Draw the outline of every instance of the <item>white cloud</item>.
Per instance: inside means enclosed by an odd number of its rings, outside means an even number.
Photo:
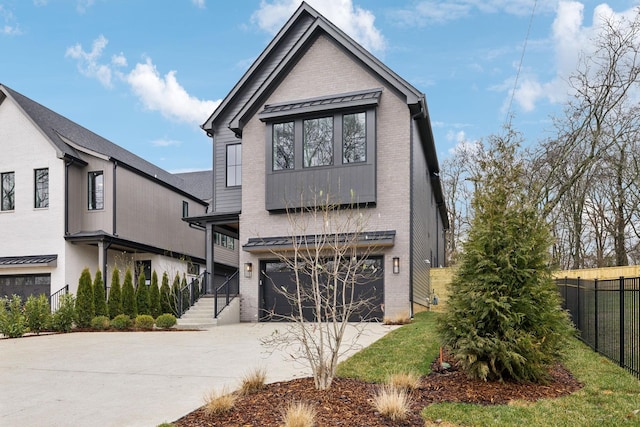
[[[152,146],[161,147],[179,146],[183,143],[180,141],[163,138],[152,141],[151,142]]]
[[[87,77],[96,77],[102,84],[102,85],[109,88],[113,86],[112,79],[112,70],[109,64],[100,64],[99,60],[103,52],[109,41],[101,34],[97,39],[93,41],[91,51],[86,52],[79,43],[66,49],[65,57],[70,57],[77,60],[77,65],[80,72]]]
[[[0,3],[0,19],[5,23],[0,25],[0,34],[9,35],[21,35],[22,31],[20,28],[19,24],[14,21],[16,21],[15,17],[12,12],[8,10]]]
[[[140,100],[146,109],[160,112],[164,117],[181,122],[200,124],[204,122],[220,103],[220,100],[216,101],[201,100],[188,94],[186,90],[179,84],[176,78],[176,71],[170,71],[163,78],[148,57],[145,63],[138,63],[132,71],[126,76],[126,80],[135,94]]]
[[[206,7],[206,0],[192,0],[192,3],[197,7],[201,9],[205,9]]]
[[[85,13],[88,8],[92,6],[95,2],[95,0],[77,0],[77,4],[76,8],[78,12],[82,14]]]
[[[352,0],[307,0],[311,6],[367,49],[380,52],[384,51],[386,42],[382,34],[375,25],[375,17],[372,12],[354,5]],[[257,24],[260,28],[273,34],[277,32],[299,6],[301,2],[300,0],[261,0],[259,9],[252,14],[251,21]]]

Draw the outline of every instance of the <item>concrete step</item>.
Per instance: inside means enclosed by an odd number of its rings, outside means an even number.
[[[179,328],[192,329],[204,329],[222,324],[235,323],[239,323],[239,297],[232,300],[229,306],[224,309],[220,314],[218,318],[214,318],[215,312],[215,297],[211,296],[203,296],[188,310],[178,320],[177,325]],[[218,307],[223,307],[226,302],[226,298],[218,298]]]

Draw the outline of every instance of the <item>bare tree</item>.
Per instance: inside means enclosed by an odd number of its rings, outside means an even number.
[[[356,205],[345,207],[332,203],[330,196],[320,191],[311,208],[290,209],[286,211],[291,247],[287,252],[271,251],[293,276],[293,286],[288,287],[281,283],[270,283],[279,294],[286,299],[291,308],[289,313],[276,312],[274,308],[267,311],[274,319],[290,322],[285,332],[278,332],[263,342],[267,345],[287,348],[294,358],[306,362],[311,369],[316,388],[321,390],[328,389],[331,385],[340,356],[353,349],[362,331],[361,324],[351,342],[345,342],[345,333],[351,322],[360,322],[380,308],[374,305],[374,296],[366,292],[368,283],[382,275],[382,267],[377,260],[369,257],[381,249],[376,243],[375,233],[366,233],[368,219]]]

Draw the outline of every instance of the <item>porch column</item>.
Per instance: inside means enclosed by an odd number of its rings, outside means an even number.
[[[214,228],[212,223],[208,222],[206,225],[206,285],[205,294],[213,294],[214,290],[213,284],[214,262]]]

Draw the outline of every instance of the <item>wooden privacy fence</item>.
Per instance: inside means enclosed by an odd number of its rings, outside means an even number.
[[[581,339],[594,350],[615,362],[640,378],[640,277],[622,277],[607,280],[572,278],[567,277],[555,280],[563,300],[563,307],[569,311],[573,322],[579,331]]]

